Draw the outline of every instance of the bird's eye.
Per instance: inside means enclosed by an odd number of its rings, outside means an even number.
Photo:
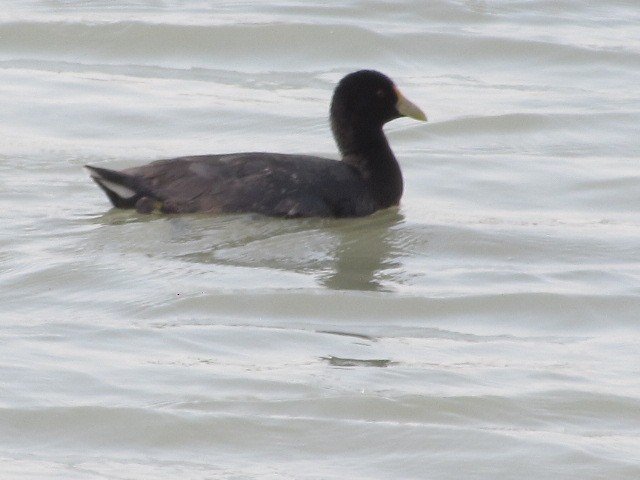
[[[384,89],[378,89],[376,93],[377,97],[380,98],[384,98],[386,95],[386,93]]]

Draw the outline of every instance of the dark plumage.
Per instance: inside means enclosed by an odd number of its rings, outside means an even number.
[[[164,213],[220,212],[232,213],[253,212],[267,215],[293,217],[313,216],[336,217],[364,216],[399,203],[403,189],[402,174],[381,127],[387,122],[403,115],[426,121],[424,113],[416,106],[404,98],[389,78],[379,72],[364,70],[346,75],[335,88],[330,111],[332,131],[342,156],[342,161],[303,155],[266,153],[242,153],[194,156],[155,161],[146,165],[119,171],[87,166],[92,178],[105,192],[116,208],[132,208],[145,213],[158,210]]]

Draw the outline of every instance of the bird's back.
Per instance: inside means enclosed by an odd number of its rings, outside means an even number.
[[[231,213],[252,212],[278,216],[358,216],[370,214],[376,209],[366,183],[355,168],[340,161],[311,156],[253,152],[216,155],[195,156],[156,161],[144,166],[127,169],[121,172],[133,180],[140,195],[158,201],[163,212],[170,213],[185,213],[202,211]]]

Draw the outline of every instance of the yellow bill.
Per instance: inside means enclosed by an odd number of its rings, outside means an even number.
[[[427,121],[427,117],[425,113],[416,105],[403,96],[397,87],[394,87],[394,89],[398,99],[396,105],[396,109],[401,115],[422,121]]]

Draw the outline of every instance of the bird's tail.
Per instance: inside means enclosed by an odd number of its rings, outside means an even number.
[[[114,206],[118,208],[135,208],[137,201],[144,195],[140,191],[135,177],[125,173],[108,169],[85,165],[91,177],[106,194]]]

